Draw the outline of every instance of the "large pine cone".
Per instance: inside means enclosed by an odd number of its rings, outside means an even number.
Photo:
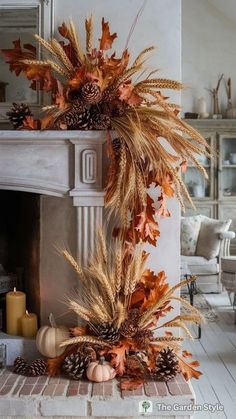
[[[88,82],[84,84],[81,90],[81,96],[85,103],[90,104],[94,104],[98,103],[101,100],[102,96],[101,90],[99,86],[96,83],[92,82]]]
[[[65,373],[74,379],[77,380],[81,378],[85,372],[87,368],[90,361],[88,356],[85,356],[79,352],[70,355],[66,357],[63,363],[62,367]]]
[[[159,381],[168,381],[176,376],[176,375],[179,371],[179,365],[178,360],[173,350],[168,347],[161,351],[157,357],[156,362],[156,366],[154,372],[155,379]]]
[[[29,367],[28,371],[28,375],[33,376],[39,376],[44,375],[46,374],[47,364],[43,359],[36,359]]]
[[[120,335],[119,330],[115,327],[114,327],[112,323],[103,323],[96,326],[96,331],[97,335],[100,339],[109,341],[110,342],[115,342],[119,340],[120,339]]]
[[[14,362],[14,367],[13,371],[18,374],[23,375],[27,375],[29,367],[29,366],[25,360],[21,357],[20,356],[16,358]]]
[[[14,103],[11,105],[13,105],[11,109],[6,114],[15,129],[19,129],[23,127],[24,123],[24,119],[25,120],[27,116],[32,116],[32,114],[27,104],[22,103],[20,104]]]
[[[82,107],[76,102],[76,104],[72,106],[72,108],[64,114],[62,118],[59,122],[60,122],[66,125],[68,130],[69,129],[88,130],[90,127],[90,112],[86,108]]]

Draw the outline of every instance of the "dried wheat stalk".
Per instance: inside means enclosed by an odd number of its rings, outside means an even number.
[[[65,340],[64,342],[60,344],[60,347],[81,343],[90,343],[96,345],[98,345],[104,347],[111,347],[111,345],[107,343],[107,342],[94,337],[95,336],[91,336],[87,335],[88,336],[80,336]]]
[[[92,15],[87,19],[85,20],[86,36],[86,51],[91,54],[93,42],[93,19]]]

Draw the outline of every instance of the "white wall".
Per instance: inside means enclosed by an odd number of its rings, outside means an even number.
[[[216,86],[218,76],[223,72],[227,80],[232,77],[233,95],[233,102],[236,107],[236,22],[228,18],[214,6],[214,1],[202,0],[182,0],[182,73],[183,81],[187,86],[182,95],[183,112],[196,110],[196,102],[199,97],[204,96],[207,101],[208,112],[212,112],[212,104],[210,94],[204,88],[211,89]],[[227,105],[227,97],[224,83],[222,83],[219,94],[220,103],[222,112],[225,112]],[[228,0],[225,0],[221,2],[226,8]]]
[[[148,0],[146,7],[136,27],[129,46],[133,57],[139,53],[142,49],[153,44],[159,46],[151,61],[153,67],[161,68],[160,77],[168,77],[181,80],[181,0]],[[82,36],[83,32],[84,18],[92,13],[97,23],[96,38],[99,37],[100,22],[103,15],[110,23],[111,31],[117,32],[119,37],[114,45],[117,50],[122,50],[125,44],[128,33],[137,12],[143,1],[131,0],[122,0],[118,2],[114,0],[66,0],[55,0],[55,28],[64,20],[71,17],[78,24]],[[151,254],[148,265],[155,271],[165,270],[170,283],[176,283],[179,279],[179,206],[176,200],[171,200],[169,206],[172,213],[172,218],[160,220],[161,237],[156,248],[149,246],[148,250]],[[61,304],[61,300],[71,285],[70,279],[71,271],[61,265],[65,262],[60,262],[51,249],[44,248],[42,264],[44,271],[44,281],[45,289],[41,290],[43,298],[42,316],[45,321],[48,313],[52,308],[56,316],[60,316],[65,311],[65,307]],[[47,239],[49,245],[55,243],[55,237],[58,241],[70,238],[65,232],[66,225],[61,219],[59,206],[60,199],[46,197],[43,202],[44,216],[44,223],[42,231],[42,242],[45,243]],[[69,202],[63,204],[63,216],[67,216],[69,221],[74,219],[73,211]],[[171,98],[179,101],[179,94]],[[70,224],[71,235],[73,229]],[[50,283],[50,288],[46,285]]]

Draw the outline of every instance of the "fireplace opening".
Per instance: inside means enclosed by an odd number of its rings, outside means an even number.
[[[12,289],[13,284],[17,281],[16,287],[26,293],[27,310],[36,313],[40,319],[40,280],[39,276],[40,272],[40,195],[26,192],[2,190],[0,192],[0,287],[0,304],[2,316],[0,323],[0,327],[4,332],[6,324],[4,315],[5,313],[5,296],[8,288]]]

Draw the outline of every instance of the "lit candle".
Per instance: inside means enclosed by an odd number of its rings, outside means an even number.
[[[38,327],[37,319],[37,315],[33,313],[30,313],[26,310],[25,314],[23,315],[21,319],[22,327],[22,336],[27,337],[35,337],[37,333]]]
[[[14,291],[8,292],[6,296],[6,311],[7,329],[7,333],[11,335],[21,335],[22,331],[21,324],[21,318],[24,313],[25,313],[26,309],[26,294],[20,291],[18,291],[14,287]]]

